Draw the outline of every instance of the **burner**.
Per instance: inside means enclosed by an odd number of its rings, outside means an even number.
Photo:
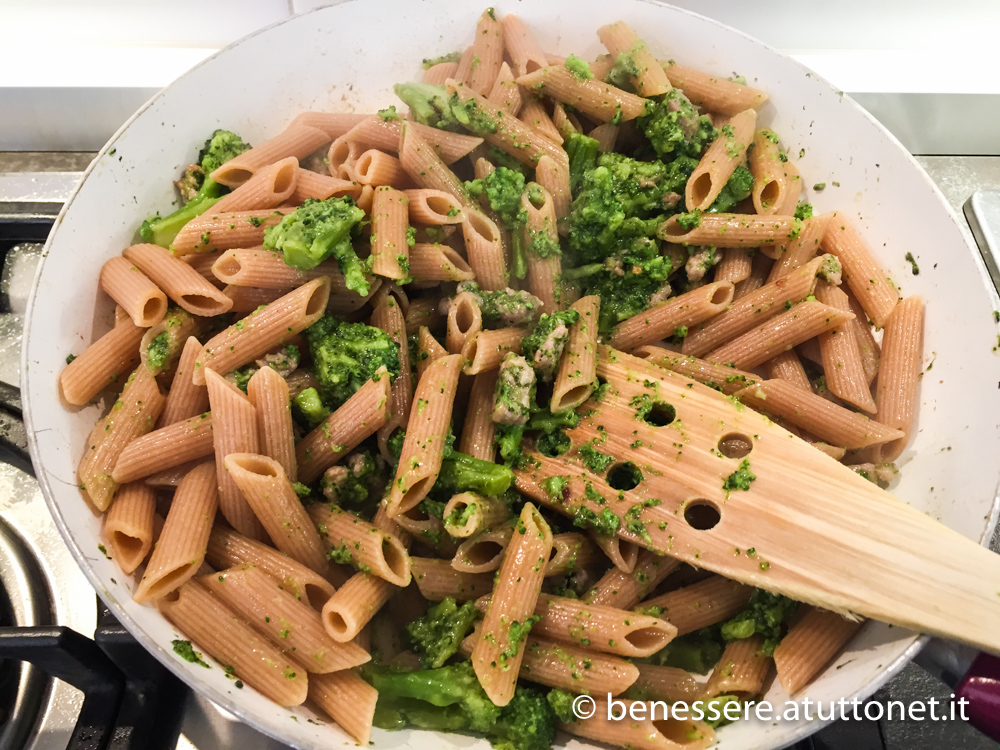
[[[0,519],[0,627],[0,635],[6,627],[27,627],[49,624],[51,607],[46,595],[48,588],[28,548],[14,530]],[[29,663],[3,659],[0,663],[0,747],[10,750],[18,750],[23,747],[37,721],[49,680],[45,674]]]

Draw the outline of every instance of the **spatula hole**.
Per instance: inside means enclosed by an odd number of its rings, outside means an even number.
[[[655,426],[666,426],[672,423],[676,418],[676,412],[673,406],[664,402],[655,402],[650,407],[648,412],[644,415],[643,420],[648,424]]]
[[[620,490],[633,490],[643,479],[643,475],[637,466],[631,462],[624,462],[613,467],[609,472],[607,476],[608,483],[613,489]]]
[[[753,448],[753,443],[751,438],[745,434],[737,433],[730,433],[721,438],[718,444],[718,451],[728,458],[739,459],[743,458],[751,452]]]
[[[715,527],[721,521],[721,514],[717,507],[713,504],[706,500],[695,500],[687,504],[684,513],[684,517],[687,523],[693,528],[699,530],[709,530]]]

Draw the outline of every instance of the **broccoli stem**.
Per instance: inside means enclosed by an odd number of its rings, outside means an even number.
[[[524,279],[527,273],[527,256],[525,242],[524,231],[520,228],[516,228],[511,231],[512,245],[511,249],[513,272],[516,278],[520,279]]]
[[[439,476],[434,488],[455,492],[471,491],[488,496],[498,496],[507,491],[513,480],[513,473],[508,467],[481,460],[459,452],[455,452],[443,460]]]
[[[191,220],[207,211],[219,200],[226,191],[226,187],[205,176],[205,181],[197,194],[189,202],[179,209],[166,217],[155,215],[148,218],[143,222],[140,228],[140,235],[144,241],[168,248],[182,227]]]
[[[592,263],[570,269],[564,269],[562,273],[563,279],[570,281],[589,277],[602,271],[606,266],[602,263]]]
[[[571,194],[576,193],[582,181],[585,172],[595,167],[599,149],[599,142],[595,139],[575,132],[566,139],[565,148],[569,157]]]

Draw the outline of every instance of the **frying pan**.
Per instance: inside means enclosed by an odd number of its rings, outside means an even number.
[[[82,569],[113,613],[148,650],[194,689],[267,734],[301,748],[326,747],[344,737],[305,708],[281,709],[247,688],[238,689],[218,666],[209,669],[179,660],[169,645],[179,634],[155,609],[132,603],[133,582],[99,551],[101,523],[81,498],[74,474],[87,434],[109,403],[71,409],[60,403],[56,380],[69,352],[78,352],[112,325],[112,302],[97,292],[100,264],[134,242],[141,218],[175,200],[171,182],[215,128],[232,129],[254,144],[272,136],[302,110],[373,111],[394,102],[391,84],[418,78],[420,61],[466,46],[482,8],[465,0],[354,0],[289,19],[241,40],[196,67],[147,103],[106,145],[58,219],[47,245],[30,304],[23,351],[25,414],[37,476],[55,521]],[[592,58],[602,51],[594,33],[599,25],[622,18],[631,24],[660,56],[725,76],[737,73],[772,96],[759,118],[779,133],[798,165],[817,213],[839,208],[850,216],[904,295],[919,294],[927,301],[925,359],[918,433],[899,463],[901,471],[894,494],[971,539],[984,543],[997,520],[998,471],[991,458],[1000,455],[1000,364],[993,312],[1000,304],[976,251],[966,243],[957,219],[928,177],[897,141],[855,103],[801,65],[741,33],[690,12],[643,0],[551,0],[523,3],[504,0],[496,10],[521,14],[550,51]],[[869,622],[837,660],[805,693],[814,700],[865,698],[897,673],[920,649],[925,639],[900,629]],[[784,746],[820,728],[819,721],[740,722],[719,732],[720,748],[772,748]],[[375,747],[437,748],[446,743],[487,748],[486,742],[420,732],[373,733]],[[776,683],[766,697],[774,702],[786,699]],[[919,261],[920,275],[912,275],[907,251]],[[824,192],[813,192],[814,183],[827,183]]]

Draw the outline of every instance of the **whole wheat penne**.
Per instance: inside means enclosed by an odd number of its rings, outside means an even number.
[[[493,584],[493,575],[488,573],[475,574],[456,571],[447,560],[417,557],[411,556],[411,568],[413,579],[423,597],[429,601],[440,601],[448,597],[453,598],[460,602],[474,600],[491,591]]]
[[[219,213],[210,211],[189,221],[178,233],[170,247],[173,254],[179,257],[187,254],[261,245],[264,239],[265,228],[279,223],[285,214],[291,212],[286,209],[265,210]]]
[[[593,704],[594,715],[586,719],[579,719],[569,724],[559,724],[559,728],[571,735],[637,750],[703,750],[715,744],[715,733],[706,723],[689,719],[678,719],[667,715],[667,705],[662,702],[651,703],[627,700],[614,704],[613,711],[606,698],[597,698]],[[632,718],[625,720],[626,714]],[[617,720],[608,719],[612,716]],[[646,716],[647,709],[650,715]]]
[[[462,229],[468,263],[481,287],[487,290],[501,289],[506,287],[508,275],[500,231],[495,222],[483,213],[475,211],[464,211],[463,216]]]
[[[804,607],[805,611],[793,624],[774,650],[774,662],[781,685],[789,695],[794,695],[812,681],[864,624],[863,620],[849,620],[838,614],[815,607]]]
[[[139,348],[141,360],[154,375],[170,371],[177,362],[189,337],[200,335],[205,327],[205,321],[199,317],[177,308],[168,308],[167,314],[161,322],[148,329],[143,336]]]
[[[445,345],[447,350],[452,353],[460,353],[469,341],[483,329],[482,316],[478,297],[470,292],[461,292],[452,298],[448,307]]]
[[[508,13],[502,18],[503,39],[505,48],[511,59],[514,71],[518,77],[544,67],[548,64],[546,54],[532,32],[516,14]]]
[[[844,324],[853,318],[853,313],[841,311],[816,301],[805,301],[778,315],[770,318],[755,328],[708,353],[705,358],[748,370],[770,359],[774,356],[823,332]]]
[[[507,504],[498,498],[486,497],[470,492],[463,492],[452,497],[445,506],[443,513],[444,530],[453,538],[467,538],[507,520],[510,514]]]
[[[87,403],[102,390],[118,382],[125,373],[133,371],[140,362],[139,346],[146,329],[136,326],[128,316],[85,349],[82,354],[72,359],[60,373],[59,386],[62,397],[70,404],[82,405]]]
[[[570,335],[555,378],[550,403],[550,409],[553,413],[567,409],[574,409],[588,399],[593,391],[596,378],[596,363],[597,323],[600,306],[600,298],[594,294],[577,300],[570,308],[579,313],[579,319],[570,327]]]
[[[303,284],[324,276],[329,277],[331,294],[358,296],[356,292],[347,289],[346,280],[339,270],[336,260],[328,260],[307,271],[302,271],[286,264],[281,253],[256,247],[232,249],[218,255],[212,267],[213,274],[225,284],[270,289],[290,290]],[[371,282],[373,277],[366,276],[366,281]]]
[[[440,225],[459,224],[463,221],[462,212],[462,204],[451,194],[445,191],[426,188],[417,188],[404,191],[406,196],[409,200],[409,218],[412,223],[435,226]]]
[[[539,157],[535,171],[535,181],[551,194],[556,220],[562,220],[569,215],[572,198],[570,191],[568,157],[564,159],[556,159],[546,154]]]
[[[131,441],[120,454],[112,472],[112,478],[120,484],[134,481],[199,458],[211,455],[214,448],[213,427],[211,412],[205,412],[199,415],[174,423],[148,433]]]
[[[785,380],[799,388],[806,391],[811,391],[810,381],[795,350],[792,349],[777,355],[766,363],[769,378]]]
[[[477,23],[476,32],[473,47],[473,59],[467,81],[471,88],[484,96],[490,92],[496,79],[503,61],[504,46],[501,23],[496,18],[492,9],[487,9],[480,17]]]
[[[219,200],[211,209],[215,212],[241,211],[276,208],[291,199],[294,194],[299,174],[299,160],[293,156],[289,156],[260,169],[252,177]]]
[[[256,412],[260,449],[263,455],[268,456],[279,464],[291,483],[297,480],[297,468],[295,457],[295,446],[290,405],[289,387],[284,378],[272,367],[261,367],[250,379],[247,384],[247,395]]]
[[[600,549],[615,568],[625,573],[631,573],[634,569],[637,562],[639,549],[636,545],[622,540],[613,535],[605,535],[592,532],[590,537],[596,546]]]
[[[736,167],[744,161],[748,147],[752,144],[757,112],[753,109],[748,109],[733,116],[727,125],[723,126],[718,137],[710,145],[701,158],[698,165],[687,180],[685,191],[685,199],[687,208],[704,210],[709,208],[728,181]]]
[[[631,609],[678,567],[679,561],[643,549],[639,554],[635,567],[630,574],[614,568],[608,571],[581,599],[589,604],[607,605],[623,609]]]
[[[233,302],[232,313],[247,313],[252,312],[260,307],[271,303],[293,290],[289,287],[285,288],[273,289],[232,285],[228,285],[222,290]]]
[[[371,256],[371,268],[373,273],[391,279],[400,280],[409,276],[410,265],[409,258],[409,247],[407,241],[409,200],[406,194],[386,185],[380,185],[375,191],[373,206],[370,218],[372,223]]]
[[[797,236],[779,244],[760,248],[761,254],[772,257],[775,261],[769,272],[767,279],[768,283],[786,275],[796,268],[806,264],[815,257],[821,248],[821,242],[832,214],[824,214],[804,220],[801,226],[801,230]]]
[[[733,283],[729,281],[716,281],[660,303],[622,322],[615,328],[608,344],[626,352],[638,346],[668,337],[713,317],[724,311],[733,299]]]
[[[430,145],[419,130],[406,123],[401,126],[398,151],[400,163],[415,184],[421,188],[437,190],[447,193],[459,201],[465,209],[479,210],[478,204],[474,202],[459,179]]]
[[[486,371],[499,368],[501,362],[508,352],[520,353],[522,340],[531,331],[521,328],[504,328],[492,330],[483,330],[468,339],[462,349],[461,355],[466,364],[462,370],[464,374],[473,375]]]
[[[109,507],[119,483],[113,479],[113,470],[121,454],[127,445],[137,438],[151,431],[163,408],[165,400],[158,387],[155,378],[146,367],[139,365],[129,378],[120,396],[106,416],[97,423],[87,439],[77,473],[80,488],[98,510],[103,511]]]
[[[276,136],[228,161],[211,173],[210,178],[230,188],[235,188],[249,180],[252,176],[265,167],[288,157],[303,159],[331,140],[330,136],[323,130],[300,122],[290,126]]]
[[[632,687],[635,692],[642,695],[648,700],[662,700],[672,703],[680,701],[691,703],[701,697],[701,686],[694,678],[691,673],[679,668],[649,664],[638,664],[639,676]]]
[[[538,599],[533,612],[540,618],[531,631],[537,636],[575,644],[601,652],[630,657],[649,656],[665,647],[677,634],[677,628],[660,618],[602,605],[589,604],[578,600],[543,593]]]
[[[494,398],[498,369],[478,373],[474,378],[458,446],[459,451],[473,457],[493,462],[496,450],[494,442],[495,425],[491,417],[494,406]]]
[[[734,285],[746,279],[750,276],[754,251],[740,248],[725,248],[722,253],[722,258],[715,270],[715,280],[720,281],[724,280],[732,282]]]
[[[580,569],[601,558],[601,552],[587,536],[573,532],[553,534],[553,547],[551,556],[545,568],[545,577],[568,574]]]
[[[709,698],[724,694],[745,698],[750,698],[760,694],[765,679],[772,666],[773,659],[762,652],[763,636],[756,635],[748,638],[731,642],[727,645],[704,690],[704,695]]]
[[[458,62],[443,62],[432,66],[424,71],[422,80],[426,83],[430,83],[436,85],[443,85],[448,78],[453,78],[457,75],[458,66]]]
[[[124,257],[145,273],[172,299],[182,308],[192,314],[207,317],[223,314],[232,307],[232,300],[187,264],[175,257],[166,249],[154,244],[139,244],[130,247],[123,251]]]
[[[545,106],[539,98],[529,94],[524,98],[522,106],[517,115],[518,119],[529,127],[556,144],[563,144],[563,138],[559,130],[555,125]]]
[[[800,198],[802,194],[803,184],[801,175],[794,162],[789,161],[784,164],[784,173],[789,186],[789,189],[782,194],[781,200],[776,206],[774,213],[781,215],[794,214],[798,206]]]
[[[259,454],[259,437],[255,408],[241,390],[214,371],[208,371],[206,381],[213,422],[211,434],[213,438],[220,510],[228,522],[242,534],[258,540],[266,539],[265,529],[244,496],[225,463],[226,456],[235,453]]]
[[[802,301],[812,293],[816,286],[817,274],[825,258],[816,258],[790,274],[765,285],[756,291],[734,302],[716,316],[698,325],[690,327],[681,347],[684,354],[700,357],[760,325],[765,321],[789,310],[789,306]]]
[[[195,467],[182,480],[175,493],[163,527],[144,573],[133,595],[135,601],[142,603],[158,599],[175,590],[193,577],[203,562],[219,499],[216,487],[216,477],[214,463],[206,462]]]
[[[707,385],[728,395],[732,395],[748,386],[757,382],[761,379],[754,374],[727,366],[699,359],[690,355],[684,355],[654,346],[642,346],[633,351],[634,355],[648,360],[662,367]]]
[[[507,62],[502,62],[492,87],[485,95],[488,101],[512,115],[517,116],[522,106],[522,98],[519,87],[516,82],[512,71]]]
[[[229,453],[222,462],[226,470],[276,547],[293,559],[320,573],[326,572],[327,567],[325,549],[318,533],[279,463],[269,457],[253,453]]]
[[[598,28],[598,36],[609,52],[615,58],[623,54],[630,56],[637,72],[628,76],[637,94],[647,98],[665,94],[671,90],[672,86],[666,75],[664,69],[655,56],[629,25],[621,21]]]
[[[502,562],[506,548],[513,534],[514,522],[508,521],[496,525],[462,542],[458,547],[451,561],[451,566],[457,571],[464,573],[484,573],[497,570]]]
[[[160,428],[179,422],[207,411],[209,405],[207,391],[204,386],[195,386],[192,379],[194,364],[202,349],[201,343],[195,337],[189,337],[184,343],[170,387],[166,397],[166,403],[157,425]]]
[[[410,578],[409,556],[403,543],[395,535],[382,531],[372,524],[336,506],[316,505],[310,507],[309,516],[319,529],[319,533],[332,559],[338,562],[350,564],[364,572],[373,574],[397,586],[407,586]]]
[[[322,473],[386,423],[389,415],[390,399],[390,386],[388,374],[381,368],[373,378],[364,384],[339,408],[297,444],[296,453],[299,481],[310,484],[318,479]]]
[[[361,148],[355,158],[365,149],[375,149],[386,152],[398,152],[401,132],[405,121],[398,119],[383,120],[381,116],[371,116],[359,122],[346,136],[344,140]],[[423,138],[445,164],[451,164],[466,156],[482,143],[482,139],[474,136],[442,130],[413,122],[407,121],[404,126],[411,128]],[[445,83],[443,78],[439,84]]]
[[[400,163],[399,159],[376,149],[370,149],[359,155],[353,167],[353,178],[363,185],[380,186],[392,186],[400,188],[411,187],[409,176]]]
[[[471,45],[466,47],[461,56],[455,74],[455,79],[463,83],[468,81],[471,72],[474,59],[474,50]]]
[[[496,705],[503,706],[511,701],[524,654],[523,639],[528,630],[522,630],[532,614],[544,577],[544,567],[550,557],[552,533],[547,523],[532,503],[526,502],[523,507],[516,528],[501,566],[471,658],[472,665],[485,692]]]
[[[325,603],[335,592],[334,586],[321,575],[270,546],[244,536],[227,527],[216,525],[212,530],[208,543],[206,559],[210,565],[219,570],[243,564],[252,565],[266,573],[283,588],[297,599],[305,601],[316,611],[320,611]]]
[[[646,100],[595,78],[581,81],[563,65],[550,65],[537,71],[518,77],[517,82],[527,90],[542,93],[585,113],[593,119],[600,122],[622,122],[632,120],[645,112]]]
[[[100,287],[106,293],[127,312],[135,325],[141,327],[149,327],[161,322],[167,310],[167,299],[165,293],[137,266],[125,258],[115,257],[105,262],[100,273]]]
[[[126,575],[131,574],[145,559],[153,544],[153,528],[155,512],[155,490],[141,482],[132,482],[119,487],[113,502],[104,518],[103,534],[106,538],[111,556]]]
[[[520,677],[545,686],[581,693],[600,695],[619,695],[634,683],[638,676],[638,670],[635,665],[617,656],[599,653],[577,646],[528,635],[523,650],[523,659],[520,665]],[[463,641],[460,651],[463,655],[471,655],[474,647],[485,640],[483,625]]]
[[[215,277],[210,268],[214,262],[216,255],[214,251],[205,253],[191,253],[180,256],[182,261],[186,263],[190,266],[208,281],[214,285],[221,286],[221,282]]]
[[[873,257],[860,236],[846,217],[841,212],[835,212],[828,222],[822,241],[823,251],[831,253],[837,257],[843,268],[843,277],[857,300],[877,327],[884,327],[888,319],[899,300],[899,293],[892,281]]]
[[[284,343],[320,318],[325,310],[330,290],[329,277],[319,277],[290,292],[269,305],[252,313],[209,340],[196,360],[192,378],[196,385],[204,384],[206,370],[211,369],[217,372],[226,373],[260,357],[270,350]]]
[[[307,111],[299,114],[288,125],[289,129],[299,126],[307,126],[324,131],[329,139],[334,139],[345,133],[370,115],[355,113],[338,113]]]
[[[391,455],[386,442],[397,429],[405,429],[409,416],[413,387],[410,363],[410,353],[405,330],[404,310],[400,301],[405,300],[405,295],[397,287],[386,286],[375,296],[370,324],[386,332],[399,347],[400,373],[392,382],[390,388],[390,414],[388,420],[378,431],[378,442],[381,454],[387,458]]]
[[[449,354],[448,350],[437,341],[426,326],[420,326],[418,333],[418,359],[416,367],[417,371],[418,379],[421,378],[433,362]]]
[[[666,593],[660,596],[643,601],[637,607],[638,611],[649,612],[659,610],[661,616],[676,627],[679,636],[729,619],[745,607],[752,593],[752,588],[717,575],[713,575],[699,582]]]
[[[587,135],[592,138],[598,141],[598,150],[602,153],[606,153],[614,151],[619,132],[619,126],[609,123],[603,123],[590,131]]]
[[[800,183],[791,184],[786,173],[787,160],[782,160],[782,153],[778,143],[778,137],[767,128],[755,132],[753,139],[753,147],[749,154],[749,168],[755,180],[752,194],[755,211],[760,215],[777,213],[778,205],[783,205],[789,192],[793,192],[797,200]]]
[[[910,439],[918,403],[917,397],[921,368],[923,345],[923,303],[920,297],[908,297],[898,304],[886,321],[882,342],[882,351],[877,390],[878,413],[880,421],[900,431],[902,436],[882,446],[879,452],[881,461],[893,461],[901,455]]]
[[[751,266],[750,275],[742,281],[737,283],[734,288],[734,301],[742,298],[756,291],[766,283],[769,274],[774,264],[771,258],[763,253],[754,251],[753,257],[751,261]]]
[[[768,95],[762,91],[677,64],[670,60],[664,67],[666,74],[672,85],[682,90],[691,102],[723,115],[731,116],[750,108],[758,108],[768,99]]]
[[[848,294],[852,312],[856,315],[852,325],[861,356],[862,366],[869,384],[873,381],[879,370],[881,354],[881,347],[874,337],[868,319],[860,305],[852,295]]]
[[[295,205],[299,205],[307,199],[325,200],[336,197],[352,196],[355,200],[360,198],[363,186],[359,183],[321,174],[300,168],[295,183],[295,189],[288,201]]]
[[[232,668],[231,673],[281,706],[299,705],[306,699],[308,688],[308,678],[305,672],[292,664],[282,652],[242,620],[225,604],[197,582],[189,581],[177,591],[175,598],[168,597],[161,599],[158,605],[163,614],[187,637],[221,664]]]
[[[440,469],[445,437],[451,420],[453,403],[463,359],[461,355],[448,355],[432,362],[418,381],[397,471],[392,485],[387,508],[388,515],[392,517],[415,506],[425,497],[436,480]]]
[[[362,678],[350,670],[310,676],[308,697],[324,711],[361,746],[366,746],[370,743],[371,730],[378,696],[378,692]]]
[[[561,276],[562,272],[561,255],[556,224],[557,219],[552,194],[538,183],[529,183],[521,197],[521,205],[527,216],[524,228],[524,243],[527,259],[527,282],[529,291],[542,301],[542,311],[550,313],[562,309]]]
[[[349,132],[332,141],[328,150],[326,160],[328,171],[332,177],[349,181],[357,182],[354,167],[358,158],[366,149],[364,145],[354,140]]]
[[[688,230],[678,222],[677,216],[670,217],[659,229],[657,233],[660,238],[668,242],[699,246],[711,245],[718,248],[741,247],[763,247],[781,244],[798,236],[801,231],[801,223],[791,215],[759,217],[754,215],[727,213],[707,213],[700,216],[697,224]]]
[[[826,384],[830,391],[843,400],[871,414],[876,413],[876,406],[862,362],[860,350],[854,334],[853,319],[846,324],[820,334],[818,338],[822,357]],[[824,282],[817,285],[815,292],[817,300],[839,310],[853,313],[848,296],[840,288]]]
[[[266,637],[300,668],[310,673],[329,673],[353,668],[370,661],[370,655],[355,643],[339,643],[331,639],[324,630],[319,614],[307,604],[297,599],[263,571],[251,565],[242,565],[198,578],[198,582],[222,600],[240,616]]]
[[[416,243],[409,251],[410,274],[415,281],[458,281],[473,280],[475,275],[470,266],[461,255],[450,246],[436,243]]]
[[[739,391],[736,396],[740,401],[752,407],[788,421],[832,445],[849,449],[856,449],[900,439],[904,435],[901,431],[835,404],[821,396],[801,390],[786,381],[778,380],[766,380]]]

